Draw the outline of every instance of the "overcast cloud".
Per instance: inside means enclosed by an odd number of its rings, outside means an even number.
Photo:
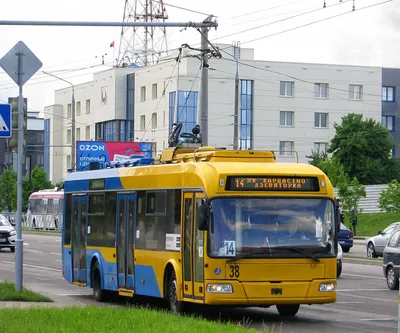
[[[218,16],[219,28],[210,32],[210,37],[213,41],[230,44],[234,41],[240,41],[243,47],[253,47],[257,59],[305,62],[330,63],[393,67],[400,67],[400,38],[399,34],[400,22],[400,4],[394,1],[365,10],[358,9],[378,3],[384,0],[355,0],[356,11],[352,12],[353,1],[326,0],[327,8],[322,9],[324,0],[248,0],[244,2],[236,0],[168,0],[167,3]],[[50,71],[76,84],[93,79],[91,73],[107,68],[101,65],[101,56],[104,55],[105,61],[110,67],[118,53],[120,28],[109,28],[0,26],[0,58],[21,39],[43,62],[43,70]],[[35,0],[7,1],[6,10],[2,9],[0,19],[5,20],[59,20],[82,21],[122,21],[125,0],[73,0],[65,1]],[[29,109],[43,110],[43,107],[54,103],[54,90],[68,85],[38,72],[25,86],[24,97],[28,97]],[[184,43],[194,45],[200,41],[200,35],[193,29],[180,32],[179,28],[171,28],[168,32],[169,48],[175,48]],[[202,21],[205,16],[166,6],[170,22]],[[15,85],[4,72],[0,71],[0,100],[6,101],[9,96],[16,96],[18,91]],[[346,12],[346,15],[281,34],[279,32]],[[249,31],[245,30],[313,10],[315,12]],[[97,66],[82,72],[76,69]],[[114,49],[108,46],[114,39],[116,44]],[[263,38],[257,41],[248,42],[257,38]],[[223,37],[233,33],[238,33],[232,36]]]

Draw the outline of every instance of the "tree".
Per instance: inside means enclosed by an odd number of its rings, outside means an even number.
[[[338,159],[334,157],[330,159],[327,153],[324,152],[320,153],[311,152],[313,153],[309,156],[305,156],[310,159],[309,163],[317,167],[323,171],[327,175],[331,182],[335,188],[340,182],[348,182],[348,178],[344,170],[344,167],[340,163]]]
[[[13,211],[16,209],[16,200],[17,192],[16,194],[17,177],[17,173],[12,169],[4,170],[3,174],[0,177],[0,210],[4,210]]]
[[[341,205],[344,216],[345,223],[346,223],[351,227],[350,223],[352,215],[352,209],[354,209],[357,215],[360,211],[358,205],[361,198],[366,196],[365,186],[359,183],[358,179],[355,176],[352,180],[348,181],[347,178],[338,183],[338,195],[340,198]]]
[[[388,188],[381,193],[379,200],[379,207],[387,212],[394,212],[399,213],[400,211],[400,184],[395,178],[390,184],[389,182]]]
[[[345,173],[349,175],[350,179],[357,178],[361,184],[379,184],[386,183],[395,178],[398,178],[400,174],[399,161],[391,157],[391,151],[394,145],[394,142],[388,130],[379,123],[372,119],[363,120],[363,115],[352,113],[342,117],[342,124],[335,123],[334,126],[336,133],[331,142],[328,152],[333,153],[333,157],[337,158],[339,162],[343,165]]]

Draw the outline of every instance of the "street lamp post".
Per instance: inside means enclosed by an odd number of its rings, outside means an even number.
[[[72,120],[70,121],[72,122],[71,127],[71,169],[75,169],[75,155],[76,151],[75,132],[75,90],[74,85],[70,82],[62,78],[50,73],[43,71],[42,70],[43,73],[51,76],[67,83],[70,84],[72,88],[71,115]]]

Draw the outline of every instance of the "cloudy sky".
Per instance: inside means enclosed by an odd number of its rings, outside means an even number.
[[[219,27],[210,31],[210,39],[215,42],[229,44],[239,40],[242,46],[254,48],[256,59],[362,65],[390,67],[400,67],[400,4],[395,1],[374,0],[326,0],[326,9],[322,0],[166,0],[166,8],[170,22],[203,21],[208,13],[217,16]],[[24,97],[28,98],[28,109],[42,111],[43,107],[54,103],[54,90],[69,85],[42,73],[42,69],[76,84],[92,80],[92,73],[108,68],[101,65],[103,56],[106,65],[111,66],[118,56],[121,28],[109,27],[43,27],[21,26],[0,26],[0,58],[21,39],[36,54],[43,63],[43,68],[24,86]],[[122,21],[125,0],[70,0],[66,1],[42,0],[7,1],[6,10],[1,11],[0,20],[97,21]],[[193,29],[168,28],[167,32],[168,46],[171,50],[185,43],[194,45],[200,41],[200,35]],[[18,89],[12,80],[0,68],[0,103],[18,94]],[[169,5],[187,8],[201,13],[189,12]],[[111,41],[115,41],[115,48],[110,48]],[[354,3],[356,11],[351,11]]]

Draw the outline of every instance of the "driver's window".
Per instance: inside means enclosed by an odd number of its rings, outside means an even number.
[[[385,229],[384,229],[382,233],[383,234],[390,234],[392,231],[394,227],[389,227]]]

